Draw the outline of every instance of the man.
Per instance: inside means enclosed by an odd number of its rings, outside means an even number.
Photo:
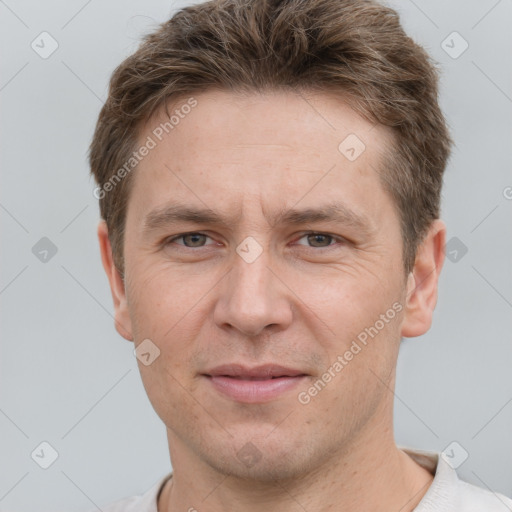
[[[291,511],[512,511],[512,500],[463,482],[440,454],[396,447],[393,435],[393,393],[400,338],[420,336],[430,328],[444,256],[446,228],[439,216],[440,191],[451,142],[438,102],[437,73],[425,52],[404,34],[395,11],[371,1],[340,0],[288,1],[215,0],[180,10],[115,71],[91,146],[90,160],[102,217],[98,232],[103,264],[111,286],[117,332],[134,343],[144,386],[155,410],[166,426],[173,471],[142,496],[123,500],[102,510],[150,512]]]

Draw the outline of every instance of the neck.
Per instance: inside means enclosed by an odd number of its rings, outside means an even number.
[[[167,483],[160,497],[158,507],[158,512],[173,512],[180,510],[207,512],[224,512],[229,511],[259,512],[270,508],[275,512],[288,512],[292,510],[314,512],[343,511],[360,512],[377,509],[382,512],[411,512],[421,500],[433,480],[433,476],[398,448],[394,441],[391,428],[367,424],[365,430],[350,445],[350,449],[332,455],[319,466],[292,481],[276,481],[270,484],[243,480],[236,477],[220,473],[195,456],[169,430],[169,443],[172,447],[173,477]]]

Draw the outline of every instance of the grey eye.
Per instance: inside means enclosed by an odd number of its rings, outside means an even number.
[[[317,247],[321,248],[325,247],[329,247],[335,239],[333,236],[321,233],[310,233],[303,235],[300,240],[307,238],[309,247]],[[304,245],[303,243],[299,245]]]

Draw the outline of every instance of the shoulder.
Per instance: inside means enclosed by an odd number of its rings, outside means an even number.
[[[509,498],[502,494],[485,489],[459,479],[458,492],[458,496],[460,500],[460,510],[467,512],[480,512],[484,510],[487,512],[505,512],[512,511],[512,499]]]
[[[139,505],[142,496],[132,496],[134,497],[125,498],[115,502],[113,502],[106,506],[101,507],[102,512],[131,512],[136,510]],[[153,509],[142,509],[141,512],[157,512],[157,509]]]
[[[402,451],[408,454],[415,461],[434,475],[434,480],[420,502],[414,510],[416,512],[512,512],[512,500],[504,495],[469,483],[459,478],[450,457],[441,452],[430,452],[401,447]]]
[[[158,512],[158,497],[164,485],[173,474],[168,474],[143,494],[122,499],[111,503],[101,507],[102,512]],[[97,511],[98,507],[93,510]],[[93,512],[92,510],[87,512]]]

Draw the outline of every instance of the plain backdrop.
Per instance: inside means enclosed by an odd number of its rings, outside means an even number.
[[[96,232],[99,213],[86,158],[97,116],[107,93],[108,78],[116,66],[137,48],[140,38],[188,2],[153,0],[0,1],[0,32],[1,177],[0,218],[2,238],[0,285],[1,323],[0,390],[0,511],[83,511],[121,497],[144,492],[171,469],[164,426],[151,408],[141,382],[132,345],[118,335],[113,326],[111,294],[100,261]],[[427,335],[403,341],[397,374],[395,430],[398,445],[441,451],[454,442],[469,455],[457,471],[466,481],[512,496],[512,376],[511,310],[512,306],[511,165],[512,63],[512,2],[491,0],[405,0],[390,2],[400,13],[405,30],[429,51],[442,70],[441,102],[456,144],[444,181],[442,216],[447,224],[450,255],[443,269],[434,323]],[[47,470],[40,467],[37,453],[53,454],[46,441],[59,456]],[[58,48],[46,58],[41,57],[58,43]]]

